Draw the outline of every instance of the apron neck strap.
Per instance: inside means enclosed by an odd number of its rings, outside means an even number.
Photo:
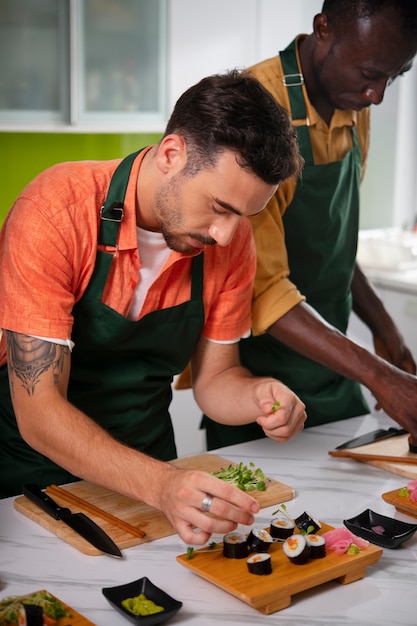
[[[99,245],[116,247],[119,227],[120,223],[123,218],[123,205],[128,182],[132,166],[135,159],[140,152],[140,150],[123,159],[115,171],[111,180],[106,199],[100,211],[100,226],[98,240]]]
[[[306,164],[313,164],[313,158],[310,138],[308,128],[309,123],[308,121],[304,96],[302,86],[304,83],[304,78],[298,65],[296,51],[296,40],[294,39],[288,47],[279,53],[284,74],[283,81],[286,87],[290,104],[291,117],[297,133],[301,152],[304,158]]]

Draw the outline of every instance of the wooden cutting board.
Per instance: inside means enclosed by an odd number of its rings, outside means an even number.
[[[333,450],[328,453],[332,456],[352,458],[369,464],[384,470],[412,479],[417,479],[417,454],[409,452],[408,434],[394,437],[370,444],[351,449]],[[388,459],[373,459],[374,455],[376,457],[391,457]],[[364,456],[368,458],[360,458]]]
[[[134,536],[106,521],[74,505],[70,505],[63,499],[57,496],[53,498],[60,506],[68,506],[73,513],[84,512],[100,526],[113,540],[121,550],[168,536],[176,532],[163,514],[159,511],[142,502],[135,500],[85,481],[81,481],[63,487],[81,498],[134,526],[141,529],[147,534],[142,538]],[[103,554],[62,521],[55,520],[25,496],[20,496],[13,501],[16,510],[28,517],[76,548],[87,555],[100,555]],[[228,467],[231,461],[212,454],[201,454],[171,461],[176,467],[187,469],[195,469],[209,472]],[[291,500],[294,496],[294,488],[272,479],[264,492],[250,492],[258,500],[262,508]]]
[[[210,550],[204,549],[196,550],[192,558],[188,559],[186,553],[177,557],[177,561],[205,579],[265,614],[273,613],[289,606],[293,595],[333,580],[345,584],[361,579],[365,576],[367,567],[377,561],[383,553],[382,549],[371,544],[355,555],[338,555],[328,550],[324,558],[309,560],[305,565],[296,565],[290,562],[283,552],[281,543],[274,543],[269,550],[272,564],[272,573],[264,576],[254,575],[248,572],[246,559],[230,559],[223,556],[222,550]],[[323,523],[321,533],[334,528]]]
[[[70,617],[63,617],[58,619],[55,626],[95,626],[95,624],[80,614],[71,607],[66,604],[66,603],[59,599],[48,591],[44,590],[41,590],[33,593],[46,593],[51,596],[56,600],[58,600],[71,615]]]

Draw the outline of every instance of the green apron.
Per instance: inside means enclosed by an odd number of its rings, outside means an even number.
[[[72,338],[75,343],[71,358],[71,372],[68,393],[69,401],[87,414],[116,438],[139,450],[163,460],[169,460],[176,456],[175,440],[169,410],[172,394],[171,383],[174,375],[182,371],[189,361],[204,325],[203,286],[203,253],[194,257],[192,263],[191,300],[171,308],[154,311],[137,321],[129,320],[101,302],[101,298],[113,258],[112,254],[98,251],[93,275],[83,296],[73,309],[74,321]],[[23,483],[31,481],[43,487],[49,484],[72,481],[76,478],[25,444],[18,431],[10,397],[6,366],[0,370],[0,416],[2,432],[0,444],[0,497],[21,493]],[[135,153],[124,159],[113,176],[106,201],[101,213],[99,244],[116,246],[119,227],[123,214],[122,203]]]
[[[283,217],[291,280],[307,298],[307,302],[335,327],[345,334],[351,310],[352,300],[350,287],[355,265],[359,216],[359,201],[361,154],[358,143],[356,129],[352,129],[353,146],[342,161],[321,165],[314,164],[303,94],[294,41],[280,56],[285,74],[293,120],[304,120],[304,124],[296,127],[301,152],[305,160],[305,165],[292,202]],[[343,377],[294,351],[272,337],[269,333],[240,341],[240,353],[242,364],[254,374],[272,376],[281,380],[301,398],[306,405],[307,417],[306,427],[368,413],[369,409],[362,395],[359,384]],[[256,424],[238,427],[223,426],[203,417],[203,425],[207,431],[208,450],[262,437],[264,431]]]

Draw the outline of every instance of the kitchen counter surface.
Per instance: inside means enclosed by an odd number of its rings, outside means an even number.
[[[417,269],[410,269],[399,271],[391,271],[365,267],[367,266],[361,266],[367,277],[376,287],[381,287],[391,289],[405,293],[417,295]]]
[[[230,626],[278,624],[282,626],[339,626],[354,624],[358,626],[417,626],[417,535],[397,549],[385,549],[379,561],[368,568],[364,579],[345,585],[333,581],[293,596],[290,607],[269,615],[264,615],[238,599],[203,579],[176,561],[176,556],[185,552],[186,548],[177,535],[125,550],[124,561],[107,556],[86,556],[18,512],[13,507],[13,498],[0,500],[0,598],[46,589],[86,617],[97,626],[114,626],[129,623],[112,609],[101,592],[101,588],[126,583],[145,576],[175,598],[184,602],[181,611],[168,623],[173,625],[204,626],[223,624]],[[295,516],[305,511],[333,526],[343,526],[343,520],[370,508],[379,513],[412,523],[416,519],[399,513],[381,498],[381,494],[402,487],[409,480],[354,460],[330,457],[327,453],[341,442],[379,427],[394,425],[388,418],[368,415],[306,430],[288,443],[277,444],[269,440],[261,440],[221,449],[221,456],[236,462],[253,462],[264,470],[265,474],[295,488],[295,498],[286,504],[289,514]],[[256,523],[267,526],[275,506],[258,513]]]

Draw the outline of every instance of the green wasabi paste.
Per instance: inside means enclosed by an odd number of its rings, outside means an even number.
[[[122,601],[122,606],[130,612],[135,615],[145,616],[157,613],[164,611],[164,607],[159,606],[152,601],[147,598],[147,597],[142,593],[135,597],[129,598]]]

